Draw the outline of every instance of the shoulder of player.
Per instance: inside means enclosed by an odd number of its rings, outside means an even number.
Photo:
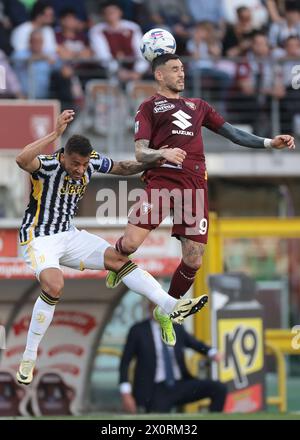
[[[98,161],[101,160],[101,154],[95,150],[93,150],[90,155],[90,161],[89,165],[93,166],[92,165],[100,162]]]
[[[155,105],[155,101],[159,98],[158,97],[157,95],[153,95],[143,101],[140,107],[145,107],[150,106],[148,107]]]
[[[147,112],[151,112],[152,114],[153,108],[155,105],[155,101],[157,97],[158,96],[154,95],[144,100],[140,105],[136,114],[138,115],[140,113]]]
[[[93,150],[90,155],[90,161],[96,161],[105,159],[109,159],[110,158],[106,155],[102,153],[95,150]]]
[[[188,98],[186,103],[188,106],[187,102],[189,102],[193,105],[195,105],[197,110],[199,111],[206,112],[212,109],[212,106],[206,101],[200,98]]]
[[[56,153],[45,155],[47,154],[42,154],[37,157],[45,164],[53,165],[51,164],[59,163],[59,152],[54,152]]]
[[[90,165],[92,165],[94,164],[98,166],[99,164],[99,160],[100,162],[104,162],[108,161],[113,162],[112,159],[101,153],[100,153],[95,150],[93,150],[90,155]]]
[[[189,98],[183,97],[182,100],[183,100],[185,104],[189,106],[189,104],[193,105],[197,107],[198,107],[202,104],[208,104],[203,99],[199,98]]]
[[[181,107],[184,103],[184,107],[188,108],[194,111],[201,112],[205,111],[206,112],[209,107],[209,105],[207,102],[200,98],[190,98],[182,97],[181,100]]]

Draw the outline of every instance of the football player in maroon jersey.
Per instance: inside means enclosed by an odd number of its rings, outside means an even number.
[[[184,90],[185,78],[184,66],[176,54],[165,54],[154,59],[152,66],[155,79],[158,85],[157,93],[142,103],[137,112],[135,122],[135,142],[136,158],[139,162],[148,163],[158,159],[162,159],[162,167],[145,171],[146,195],[131,211],[125,233],[116,243],[116,249],[122,253],[128,255],[136,251],[151,231],[156,228],[169,213],[165,207],[169,204],[174,216],[172,235],[180,240],[182,248],[182,260],[172,278],[169,290],[170,295],[177,297],[187,292],[194,280],[196,271],[200,268],[208,233],[208,214],[207,181],[203,141],[201,131],[203,126],[241,146],[260,149],[268,148],[281,149],[295,149],[295,139],[289,135],[278,135],[272,139],[262,138],[233,127],[205,101],[199,98],[182,98],[179,93]],[[114,287],[114,273],[108,273],[107,286]],[[169,193],[169,201],[163,197],[157,197],[157,191],[164,189],[166,198]]]

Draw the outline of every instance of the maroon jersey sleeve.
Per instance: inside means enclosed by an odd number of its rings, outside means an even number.
[[[153,111],[151,102],[147,101],[147,102],[142,103],[138,110],[136,114],[135,121],[135,141],[141,139],[143,139],[150,140],[152,135],[152,111]]]
[[[216,132],[225,122],[225,119],[211,106],[207,103],[205,103],[206,111],[206,113],[203,122],[203,126],[207,127],[209,129]]]

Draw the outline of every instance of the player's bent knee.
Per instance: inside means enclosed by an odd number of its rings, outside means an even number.
[[[124,240],[123,239],[122,247],[125,254],[129,255],[133,253],[137,250],[139,246],[137,244],[130,242],[129,243]]]
[[[64,286],[64,281],[62,275],[55,278],[53,277],[46,279],[41,280],[41,284],[42,290],[49,294],[51,296],[56,298],[60,296],[63,290]]]
[[[121,254],[113,248],[111,247],[110,247],[106,249],[104,256],[104,264],[106,269],[108,270],[112,270],[116,272],[118,272],[121,268],[125,264],[129,261],[127,256]]]
[[[56,298],[61,296],[63,290],[64,284],[63,282],[56,281],[48,283],[45,289],[42,289],[47,293],[53,297],[55,297]]]

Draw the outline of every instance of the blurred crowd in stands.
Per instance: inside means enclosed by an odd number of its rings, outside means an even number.
[[[198,94],[211,101],[219,103],[219,108],[233,123],[250,124],[263,136],[263,125],[261,116],[257,128],[258,114],[268,114],[275,101],[279,109],[281,130],[291,133],[294,129],[295,117],[300,111],[299,92],[291,80],[297,81],[297,66],[300,62],[300,0],[124,0],[116,1],[86,0],[51,0],[47,2],[32,0],[0,0],[0,64],[6,68],[6,90],[0,90],[2,98],[60,99],[63,108],[83,106],[85,85],[88,80],[94,78],[105,78],[116,81],[124,88],[133,81],[151,78],[150,65],[141,56],[139,48],[142,34],[153,27],[163,27],[172,32],[177,42],[177,53],[185,59],[187,80],[187,94]],[[241,100],[244,112],[240,112]]]

